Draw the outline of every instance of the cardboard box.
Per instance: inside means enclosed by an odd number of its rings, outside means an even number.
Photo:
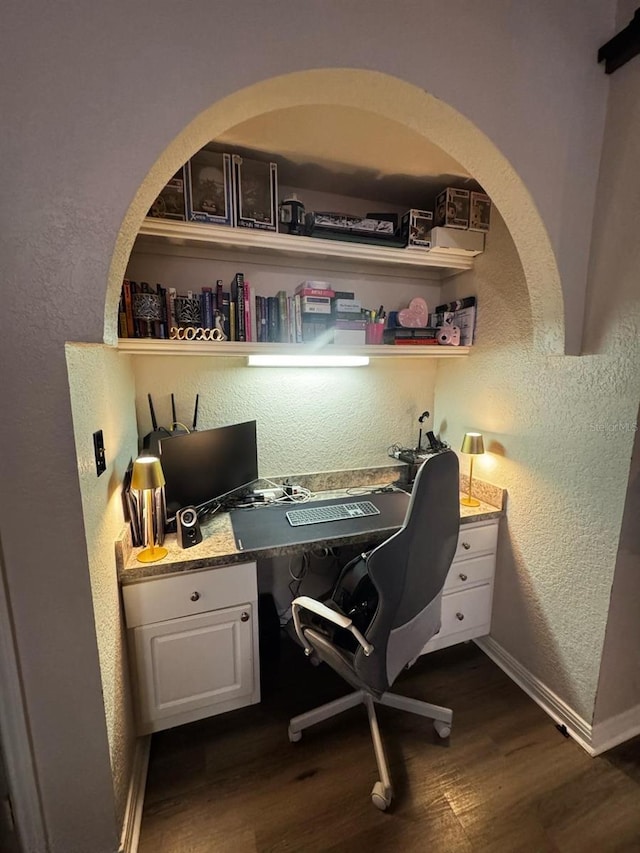
[[[186,182],[186,167],[183,166],[167,183],[152,205],[147,214],[148,217],[185,221],[186,217],[186,202],[185,198]]]
[[[470,195],[469,190],[448,187],[442,192],[438,196],[436,200],[436,206],[433,224],[436,227],[446,227],[464,229],[469,228],[469,217]]]
[[[233,225],[233,212],[231,158],[229,154],[213,152],[203,148],[193,156],[187,165],[187,217],[189,221],[202,222],[225,225]]]
[[[485,194],[471,191],[470,196],[470,217],[469,230],[488,232],[490,228],[491,198]]]
[[[235,154],[232,156],[235,221],[236,226],[277,232],[277,164],[247,159]]]
[[[476,231],[463,231],[458,229],[441,227],[434,227],[430,233],[432,248],[437,248],[441,250],[450,250],[458,252],[463,251],[467,252],[474,256],[483,252],[485,240],[484,234]]]
[[[414,246],[428,249],[431,245],[428,234],[433,224],[433,214],[429,211],[412,209],[403,215],[401,225],[401,232],[407,246]]]

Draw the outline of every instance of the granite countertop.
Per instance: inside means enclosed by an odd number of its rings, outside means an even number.
[[[223,512],[206,519],[202,524],[203,542],[186,550],[179,547],[175,534],[165,536],[164,546],[168,551],[167,555],[158,562],[147,564],[138,562],[135,557],[139,550],[131,548],[127,527],[116,544],[116,562],[120,583],[124,585],[149,578],[238,563],[250,562],[259,559],[302,552],[301,544],[252,550],[238,550],[236,544],[229,512]],[[381,469],[362,469],[358,472],[332,472],[328,475],[312,475],[296,476],[295,481],[308,488],[314,485],[314,499],[327,499],[352,495],[361,487],[368,489],[390,485],[397,470],[394,466]],[[474,480],[474,494],[481,501],[478,507],[460,507],[461,524],[469,523],[498,518],[502,515],[505,497],[504,491],[498,487]],[[374,534],[368,532],[340,538],[339,545],[350,545],[367,541],[373,544],[388,537],[390,531],[379,531]],[[346,489],[344,475],[352,477],[351,485]],[[332,539],[326,542],[335,546],[336,542]],[[372,480],[376,476],[380,477],[379,481]],[[385,479],[380,476],[384,471]],[[321,542],[313,545],[321,546]]]

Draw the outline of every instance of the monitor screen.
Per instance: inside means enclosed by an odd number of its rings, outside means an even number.
[[[160,458],[166,482],[165,491],[168,520],[173,519],[177,510],[191,505],[201,510],[209,503],[258,479],[256,420],[243,423],[166,438],[160,441]]]

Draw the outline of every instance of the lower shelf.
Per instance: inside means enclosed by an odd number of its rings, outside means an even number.
[[[260,354],[305,355],[316,355],[320,353],[328,355],[359,355],[374,358],[458,358],[467,356],[471,352],[471,347],[369,345],[355,346],[340,346],[332,345],[319,351],[311,345],[278,343],[270,343],[160,340],[152,339],[120,339],[117,346],[120,352],[135,355],[182,355],[224,357],[233,357]]]

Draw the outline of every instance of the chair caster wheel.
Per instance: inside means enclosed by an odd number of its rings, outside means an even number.
[[[288,729],[288,738],[291,743],[298,742],[302,739],[302,733],[298,732],[292,731],[290,727]]]
[[[435,730],[440,738],[444,739],[450,736],[451,730],[451,725],[440,721],[435,720],[433,724]]]
[[[372,790],[371,795],[372,802],[379,810],[384,811],[387,809],[391,802],[391,792],[386,793],[382,783],[378,781],[375,784]]]

